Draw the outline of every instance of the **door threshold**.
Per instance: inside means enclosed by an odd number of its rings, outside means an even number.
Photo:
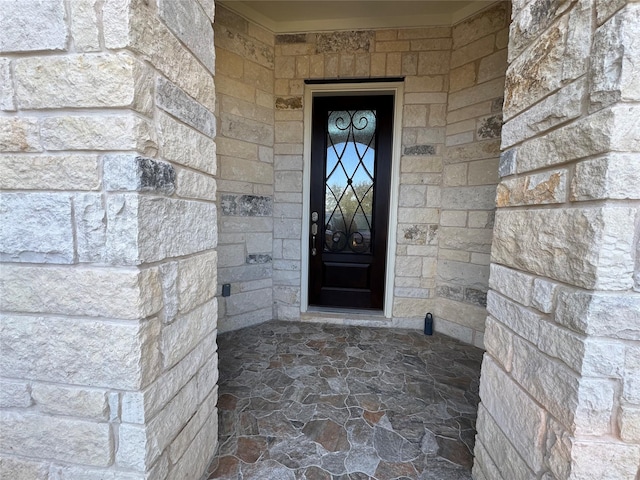
[[[349,324],[351,323],[356,324],[360,322],[386,322],[392,319],[385,317],[382,310],[352,309],[333,307],[326,307],[310,306],[307,311],[301,314],[301,321],[326,321],[332,323],[338,321],[341,323]]]

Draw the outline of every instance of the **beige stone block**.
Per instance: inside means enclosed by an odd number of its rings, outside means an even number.
[[[261,27],[256,24],[252,22],[248,22],[247,28],[247,32],[250,37],[254,38],[262,43],[267,44],[265,45],[274,46],[275,40],[273,32]]]
[[[43,119],[40,132],[43,146],[48,150],[133,150],[143,153],[150,153],[156,151],[157,147],[154,129],[149,121],[133,114],[116,114],[114,115],[98,115],[56,116]]]
[[[215,5],[215,26],[220,25],[224,25],[231,29],[244,33],[248,33],[248,21],[234,12],[220,5]]]
[[[435,303],[433,299],[409,298],[398,297],[394,298],[393,307],[393,317],[424,317],[425,312],[432,311]]]
[[[543,460],[544,436],[546,420],[546,412],[508,375],[489,357],[485,355],[482,368],[480,387],[480,395],[483,405],[512,445],[513,445],[533,471],[540,471]],[[509,414],[510,411],[517,411],[518,415]]]
[[[397,257],[396,260],[395,274],[398,276],[409,277],[417,277],[421,276],[421,262],[419,258],[413,257]]]
[[[273,71],[270,69],[261,65],[252,62],[244,61],[244,82],[260,90],[268,92],[273,92],[274,88],[274,80]]]
[[[449,94],[449,111],[454,110],[478,103],[488,100],[492,100],[503,96],[504,92],[504,78],[499,78],[456,92]]]
[[[538,138],[533,139],[523,144],[517,151],[517,172],[520,173],[589,156],[611,152],[635,152],[640,151],[640,137],[633,135],[640,124],[640,109],[630,104],[616,106],[602,110],[560,128]]]
[[[500,147],[499,140],[487,140],[489,141],[477,142],[467,145],[450,147],[445,150],[445,165],[471,161],[476,160],[499,158],[499,151]],[[488,187],[474,187],[476,191],[488,190]],[[495,197],[491,202],[491,208],[495,207]]]
[[[438,173],[442,171],[442,159],[438,157],[404,156],[401,159],[401,172],[406,173]]]
[[[436,318],[434,320],[434,332],[442,334],[454,338],[464,343],[471,344],[473,340],[474,331],[470,328],[444,318]]]
[[[401,71],[402,75],[413,76],[417,75],[418,57],[418,53],[402,53],[402,66]]]
[[[176,282],[178,301],[178,311],[185,314],[198,306],[210,301],[215,295],[217,259],[217,254],[214,250],[198,255],[194,256],[178,262],[178,270]]]
[[[435,38],[431,39],[417,39],[411,41],[411,51],[429,51],[436,50],[447,51],[451,49],[452,41],[450,38]]]
[[[551,313],[553,310],[555,298],[555,294],[558,286],[559,285],[546,279],[536,278],[533,283],[532,299],[531,304],[532,306],[545,313]]]
[[[388,53],[386,63],[386,75],[391,76],[397,76],[401,75],[402,69],[402,53]]]
[[[451,67],[455,68],[473,61],[487,56],[493,53],[495,42],[495,35],[488,35],[458,49],[454,49],[451,54]]]
[[[614,410],[618,407],[613,405],[617,400],[616,386],[609,379],[597,379],[583,378],[580,383],[578,398],[578,407],[575,414],[575,427],[574,431],[577,436],[603,436],[612,434],[612,420],[614,417]]]
[[[484,229],[493,227],[494,219],[494,212],[480,211],[470,211],[468,215],[468,226],[471,228],[479,228]]]
[[[217,321],[217,298],[213,299],[201,305],[184,315],[180,315],[169,325],[164,326],[160,337],[159,346],[162,356],[165,369],[170,369],[179,362],[207,336],[216,329]]]
[[[38,119],[26,117],[4,117],[0,119],[0,152],[38,152],[43,150],[40,137],[40,125]]]
[[[586,288],[597,288],[611,290],[630,288],[633,284],[633,265],[632,224],[636,211],[627,208],[601,207],[592,208],[516,211],[497,211],[494,230],[492,256],[498,263]]]
[[[431,26],[431,27],[400,29],[399,28],[397,35],[400,40],[408,39],[439,38],[446,38],[451,36],[451,28],[443,26]]]
[[[215,86],[217,94],[224,94],[242,99],[253,99],[256,95],[256,91],[255,87],[221,73],[221,74],[216,75],[216,82]],[[275,87],[277,93],[278,82],[276,79]],[[282,93],[284,94],[288,94],[288,90]]]
[[[480,290],[486,290],[489,277],[489,267],[486,266],[447,260],[442,260],[438,262],[438,275],[440,279],[447,283],[469,287]],[[452,227],[445,227],[448,229],[452,229]],[[441,226],[441,229],[446,228]]]
[[[223,75],[230,78],[241,79],[244,73],[244,60],[237,54],[221,48],[216,48],[216,67],[217,75]]]
[[[256,90],[256,104],[260,106],[269,108],[273,108],[275,101],[274,95],[272,93],[268,93],[260,90]]]
[[[405,105],[404,108],[403,122],[405,127],[427,127],[427,106],[423,105]]]
[[[220,111],[225,113],[244,118],[269,125],[273,123],[273,118],[274,114],[273,109],[273,103],[270,108],[269,108],[256,105],[256,103],[243,100],[225,95],[219,95],[219,99]]]
[[[67,46],[69,32],[66,20],[65,3],[61,0],[54,0],[46,3],[20,2],[5,9],[4,14],[0,19],[0,52],[16,52],[50,50],[64,50]]]
[[[215,43],[216,47],[225,48],[237,54],[246,59],[250,60],[268,68],[274,68],[274,48],[259,41],[245,34],[228,28],[221,24],[216,26],[215,37]]]
[[[216,144],[208,137],[185,125],[174,120],[164,113],[157,112],[158,141],[162,157],[167,160],[214,175],[216,171]],[[241,142],[226,138],[218,138],[218,142],[226,149],[233,149],[234,154],[243,158],[252,158],[255,153],[255,145]]]
[[[108,419],[109,413],[109,408],[107,394],[106,390],[100,390],[39,383],[34,383],[31,388],[31,394],[35,403],[42,412],[55,415],[63,415],[90,418],[100,420],[104,420]]]
[[[352,54],[341,54],[339,58],[339,67],[338,69],[339,73],[339,77],[350,77],[354,76],[355,70],[355,56]]]
[[[623,388],[622,401],[631,403],[636,405],[640,404],[640,346],[636,343],[634,344],[627,344],[626,347],[624,365]],[[637,315],[640,311],[636,306],[635,312],[637,320]],[[635,333],[635,338],[638,338],[637,332],[632,331],[632,335]],[[636,327],[638,324],[636,319],[636,321]]]
[[[32,460],[27,460],[7,455],[2,455],[0,458],[0,472],[2,480],[47,480],[49,477],[49,466],[48,462],[40,462]]]
[[[435,93],[443,91],[444,81],[444,77],[440,75],[423,75],[421,76],[411,76],[405,79],[405,103],[434,103],[447,104],[447,93]],[[425,92],[435,92],[428,95],[424,95]]]
[[[488,354],[498,363],[501,368],[507,372],[511,371],[512,360],[513,356],[513,334],[504,325],[497,321],[493,317],[488,316],[485,324],[484,341],[484,345]]]
[[[274,127],[273,125],[226,113],[220,114],[220,133],[225,136],[239,140],[248,141],[266,146],[272,146],[274,139]]]
[[[296,70],[296,56],[280,56],[275,59],[275,77],[284,79],[285,78],[295,78]]]
[[[441,248],[438,255],[440,260],[448,260],[456,262],[470,262],[470,253],[468,252],[458,250]]]
[[[467,218],[467,212],[461,211],[451,211],[445,210],[441,212],[440,223],[443,226],[463,227],[466,226]]]
[[[335,54],[326,54],[325,57],[325,61],[324,65],[325,71],[325,76],[328,78],[338,78],[339,66],[339,55]],[[380,75],[384,75],[384,67],[383,69]],[[378,54],[384,57],[387,55]]]
[[[508,7],[503,1],[490,8],[470,17],[470,18],[453,26],[452,31],[453,45],[454,49],[470,43],[490,33],[496,32],[506,26],[508,19]]]
[[[494,478],[532,480],[536,478],[529,465],[523,460],[521,452],[518,452],[504,432],[487,411],[481,403],[478,411],[477,430],[480,432],[479,437],[491,458],[491,462],[496,466],[497,473],[501,477],[491,477]]]
[[[71,34],[74,46],[77,51],[98,51],[100,48],[99,29],[99,25],[96,6],[97,0],[79,0],[70,5],[71,9]]]
[[[300,122],[276,122],[275,127],[275,141],[278,143],[301,143],[303,136],[303,124]]]
[[[398,211],[398,221],[402,223],[432,224],[438,223],[439,215],[438,209],[416,208],[408,208],[400,207]]]
[[[469,119],[474,119],[480,116],[487,115],[492,113],[492,101],[483,101],[483,102],[458,109],[447,114],[447,120],[449,123],[453,123]]]
[[[605,199],[611,198],[616,199],[640,199],[640,183],[638,179],[638,166],[640,162],[640,154],[626,154],[610,153],[604,157],[581,162],[576,165],[571,185],[571,199],[579,201]]]
[[[6,189],[35,190],[97,190],[100,185],[98,155],[80,155],[45,156],[13,155],[4,155],[0,160],[0,187]]]
[[[525,306],[530,306],[532,296],[534,277],[530,275],[496,264],[492,264],[490,271],[489,287],[495,290],[509,298]]]
[[[507,65],[507,50],[503,49],[488,56],[481,59],[478,68],[478,83],[482,83],[493,79],[505,76]]]
[[[436,51],[429,51],[425,52],[423,51],[419,53],[418,66],[418,75],[426,75],[445,74],[449,73],[450,63],[450,59],[452,58],[452,54],[447,50],[438,50]]]
[[[311,78],[320,78],[324,77],[324,56],[320,54],[310,55],[310,63],[309,74]]]
[[[79,463],[89,465],[106,467],[113,461],[114,445],[110,433],[110,426],[106,423],[99,423],[82,421],[75,419],[60,417],[51,417],[33,414],[26,414],[15,412],[5,412],[2,419],[3,440],[10,446],[9,452],[16,454],[33,457],[51,458],[55,460]]]
[[[638,459],[640,455],[640,446],[620,443],[614,441],[580,440],[575,440],[571,452],[571,462],[572,466],[570,480],[590,480],[596,478],[614,478],[618,480],[633,480],[637,477]]]
[[[538,344],[540,333],[540,326],[543,321],[543,316],[516,303],[509,299],[498,294],[493,290],[489,290],[487,297],[487,311],[497,320],[516,333],[534,344]]]
[[[460,326],[468,328],[475,331],[479,331],[483,332],[485,328],[486,310],[485,308],[440,297],[438,297],[435,309],[436,318],[435,323],[442,320],[447,320]]]
[[[622,440],[628,443],[640,443],[640,408],[637,407],[621,405],[620,415],[618,418],[618,424],[620,431],[620,436]]]
[[[194,172],[190,170],[182,169],[177,171],[176,193],[179,197],[186,198],[200,199],[212,201],[216,201],[216,183],[215,179],[209,176]]]
[[[481,160],[470,162],[468,166],[468,185],[494,185],[499,181],[498,174],[498,159]]]
[[[543,173],[523,176],[502,181],[497,188],[497,193],[496,202],[498,207],[563,203],[567,200],[567,171],[563,169],[548,171]]]
[[[410,41],[377,41],[375,44],[375,52],[405,52],[410,50]]]
[[[488,186],[453,187],[443,188],[442,203],[445,208],[464,210],[480,209],[489,210],[493,210],[495,206],[495,186],[490,185]]]
[[[466,63],[468,64],[455,68],[453,68],[450,73],[450,92],[455,92],[475,85],[476,79],[476,67],[475,63]]]
[[[397,40],[398,36],[398,30],[394,29],[388,29],[382,30],[376,30],[375,33],[375,40],[378,41],[388,41]]]
[[[128,319],[146,318],[161,309],[160,285],[157,271],[153,269],[138,270],[133,269],[52,267],[45,269],[34,266],[7,265],[2,268],[1,298],[4,311],[31,312],[108,317]]]
[[[308,55],[303,55],[296,57],[296,78],[308,78],[310,69],[310,60]]]
[[[468,163],[461,163],[463,164],[446,165],[444,166],[443,179],[443,186],[448,187],[458,186],[462,186],[466,185],[467,181],[467,173]]]
[[[516,117],[512,117],[511,112],[505,111],[505,122],[502,128],[502,147],[506,148],[552,128],[582,115],[582,100],[586,94],[586,81],[582,79],[564,87],[556,93],[546,98]]]
[[[15,93],[11,70],[11,60],[8,58],[0,58],[0,110],[7,111],[15,111],[16,107],[15,102]]]
[[[474,132],[463,132],[454,135],[450,135],[446,137],[445,144],[447,146],[455,146],[459,145],[468,144],[474,141]]]

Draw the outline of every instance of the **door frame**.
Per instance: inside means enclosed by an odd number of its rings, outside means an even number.
[[[305,85],[304,99],[304,128],[302,221],[301,244],[301,313],[309,310],[308,290],[309,286],[309,261],[310,209],[311,162],[312,112],[313,96],[319,96],[392,95],[394,99],[394,112],[392,142],[393,142],[389,207],[389,222],[387,240],[384,301],[383,312],[384,317],[391,318],[392,314],[395,272],[397,217],[400,177],[401,143],[402,135],[402,116],[404,93],[404,82],[382,82],[351,83],[309,84]]]

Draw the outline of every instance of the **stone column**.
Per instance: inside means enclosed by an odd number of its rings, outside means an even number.
[[[637,479],[640,460],[640,270],[638,238],[640,234],[640,3],[582,0],[567,2],[513,1],[513,18],[510,34],[500,172],[502,179],[498,188],[485,342],[487,350],[483,364],[474,479]]]
[[[0,20],[0,210],[1,300],[0,337],[0,477],[21,480],[97,478],[139,479],[199,478],[216,448],[217,427],[216,282],[215,128],[214,105],[213,1],[63,0],[25,0],[4,3]]]

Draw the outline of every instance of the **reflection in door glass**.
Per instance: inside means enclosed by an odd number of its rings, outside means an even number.
[[[325,179],[325,251],[352,253],[371,253],[371,239],[373,210],[376,114],[374,110],[329,111],[328,120],[327,149]]]

